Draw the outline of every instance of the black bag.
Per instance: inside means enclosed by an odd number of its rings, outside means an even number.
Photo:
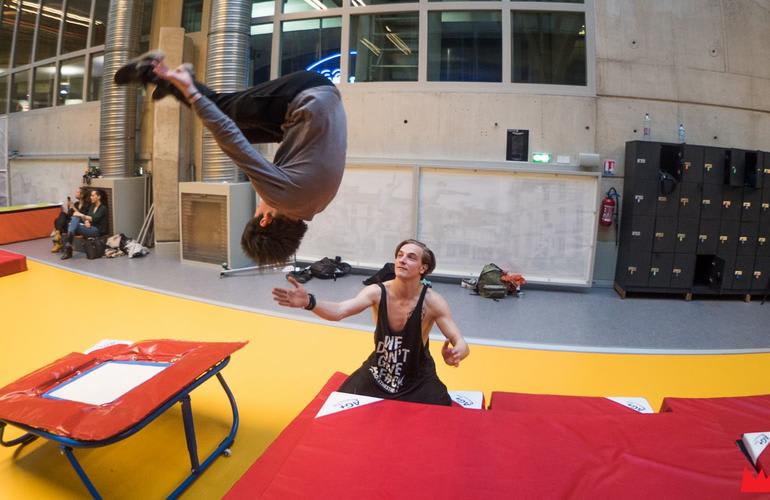
[[[351,265],[341,261],[341,257],[336,256],[334,260],[326,257],[310,265],[310,272],[312,276],[321,279],[334,279],[334,280],[347,274],[351,271]]]
[[[101,238],[97,237],[90,237],[85,239],[83,243],[87,259],[91,260],[104,257],[105,251],[105,243]]]
[[[369,285],[384,282],[395,278],[395,267],[394,263],[390,262],[384,265],[378,272],[362,282],[365,285]]]
[[[477,281],[477,291],[482,297],[496,299],[504,298],[507,294],[508,287],[501,279],[504,273],[501,268],[493,263],[491,263],[484,266]]]

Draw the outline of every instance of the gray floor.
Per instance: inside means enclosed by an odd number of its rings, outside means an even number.
[[[680,297],[640,297],[621,300],[612,289],[561,290],[526,288],[523,297],[505,299],[498,302],[472,295],[456,284],[434,283],[434,289],[443,295],[451,306],[455,319],[469,343],[554,350],[641,353],[741,353],[770,351],[770,303],[761,306],[758,300],[746,304],[738,299],[697,299],[687,303]],[[69,261],[62,261],[49,252],[50,240],[42,239],[1,247],[25,255],[31,259],[73,271],[137,287],[225,306],[272,315],[321,322],[313,315],[301,310],[280,308],[271,301],[270,290],[273,286],[286,286],[283,273],[249,274],[220,278],[218,269],[212,266],[180,263],[178,244],[162,244],[153,249],[150,255],[140,259],[117,258],[88,261],[81,252]],[[349,297],[360,291],[362,275],[349,275],[335,282],[313,279],[307,285],[308,289],[324,300],[337,300]],[[371,332],[371,314],[367,312],[347,320],[341,325]]]

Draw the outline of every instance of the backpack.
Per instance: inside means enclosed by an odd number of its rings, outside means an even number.
[[[313,277],[321,279],[334,279],[334,280],[347,274],[351,271],[351,266],[347,263],[341,261],[341,257],[336,256],[334,260],[327,257],[322,258],[321,260],[317,261],[310,265],[310,272]]]
[[[381,283],[395,278],[395,267],[394,263],[390,262],[384,265],[379,271],[367,279],[363,281],[363,285],[369,285],[377,283]]]
[[[495,299],[503,298],[507,295],[508,289],[507,284],[503,282],[501,278],[505,274],[503,270],[492,262],[484,266],[477,281],[477,293],[483,297]]]

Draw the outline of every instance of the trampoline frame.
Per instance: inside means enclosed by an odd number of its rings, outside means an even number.
[[[11,447],[28,444],[40,437],[59,443],[59,447],[94,499],[102,498],[91,480],[74,455],[73,448],[94,448],[109,445],[129,437],[142,429],[178,402],[181,404],[185,435],[191,466],[191,472],[166,498],[177,498],[221,455],[230,456],[230,452],[239,424],[238,409],[233,395],[220,372],[229,363],[230,355],[215,364],[178,392],[166,402],[131,427],[114,436],[102,440],[90,441],[79,440],[61,436],[17,422],[0,420],[0,446]],[[232,423],[229,433],[211,453],[201,462],[198,453],[191,404],[190,393],[199,386],[215,375],[219,381],[229,400],[232,412]],[[27,432],[23,435],[7,442],[3,438],[6,425],[12,425]]]

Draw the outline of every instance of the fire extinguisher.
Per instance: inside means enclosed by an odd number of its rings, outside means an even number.
[[[615,212],[618,205],[620,196],[614,188],[610,188],[606,194],[605,198],[602,200],[601,205],[599,224],[603,226],[611,226],[616,218]]]

